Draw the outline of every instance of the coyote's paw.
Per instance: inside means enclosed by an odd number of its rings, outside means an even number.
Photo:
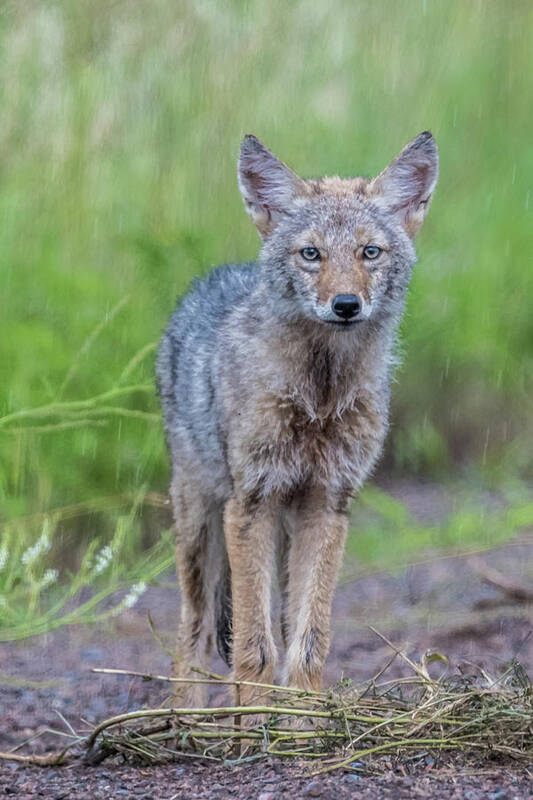
[[[172,708],[197,708],[201,709],[206,707],[207,703],[207,693],[205,687],[201,685],[174,684],[172,695]]]

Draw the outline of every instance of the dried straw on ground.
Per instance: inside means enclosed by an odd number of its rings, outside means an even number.
[[[391,659],[371,681],[357,687],[344,680],[328,691],[308,692],[271,685],[255,684],[264,688],[264,703],[253,707],[231,706],[196,709],[172,708],[143,709],[106,719],[83,736],[72,733],[76,756],[93,765],[113,756],[153,764],[191,758],[237,763],[274,756],[287,758],[312,759],[315,773],[340,768],[364,769],[371,756],[374,768],[377,756],[390,755],[400,758],[417,758],[447,750],[481,758],[498,756],[524,761],[533,759],[533,692],[530,679],[516,660],[497,676],[492,676],[480,668],[472,670],[472,674],[452,673],[444,656],[437,653],[427,654],[417,664],[378,633],[392,649]],[[60,753],[37,757],[3,753],[0,757],[31,761],[40,765],[66,761],[66,749]],[[398,656],[408,664],[412,675],[398,679],[387,679],[386,672]],[[185,680],[112,669],[93,670],[112,675],[120,674],[169,683]],[[236,687],[231,680],[203,673],[195,682]],[[442,675],[431,678],[428,669],[430,662],[440,662]],[[259,715],[264,724],[247,727],[246,720]]]

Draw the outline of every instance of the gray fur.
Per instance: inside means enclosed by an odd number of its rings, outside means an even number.
[[[272,497],[281,498],[288,520],[310,487],[323,487],[330,507],[344,512],[349,495],[360,487],[379,457],[388,424],[390,378],[395,362],[395,339],[416,254],[410,234],[420,226],[436,181],[437,157],[433,138],[423,133],[375,181],[328,179],[306,182],[294,175],[252,136],[244,140],[240,163],[240,183],[247,209],[264,237],[257,263],[224,265],[194,283],[175,311],[163,336],[157,359],[157,376],[173,469],[173,498],[185,488],[200,495],[207,511],[221,512],[230,497],[237,497],[251,510]],[[330,297],[319,297],[317,265],[302,264],[297,249],[310,231],[318,236],[330,269],[333,294],[357,290],[357,267],[353,254],[360,244],[356,231],[371,231],[387,248],[380,264],[365,264],[365,318],[352,326],[333,325]],[[222,653],[228,658],[230,600],[226,558],[221,560],[220,569],[209,578],[218,585],[217,605],[226,609],[217,622]],[[415,159],[417,148],[429,166],[427,180]],[[175,520],[180,535],[179,501]]]

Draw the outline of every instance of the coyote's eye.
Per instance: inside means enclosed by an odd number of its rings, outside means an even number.
[[[379,257],[383,249],[375,245],[370,245],[363,248],[363,255],[366,259],[373,260]]]
[[[316,261],[320,260],[320,253],[318,249],[314,247],[306,247],[300,250],[301,256],[307,261]]]

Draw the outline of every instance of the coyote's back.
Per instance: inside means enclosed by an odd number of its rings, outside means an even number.
[[[270,614],[271,585],[276,570],[282,599],[282,628],[287,647],[284,680],[303,688],[318,688],[328,647],[331,600],[346,537],[348,499],[364,480],[380,454],[388,423],[389,386],[396,333],[415,256],[413,239],[423,222],[437,180],[438,160],[434,139],[427,131],[416,138],[377,178],[302,180],[253,137],[245,137],[239,161],[239,183],[244,202],[264,241],[256,264],[221,266],[194,284],[177,308],[165,332],[158,355],[157,375],[172,463],[171,494],[176,524],[177,566],[182,595],[181,616],[175,672],[185,678],[193,665],[207,666],[215,618],[219,648],[228,661],[232,644],[236,680],[272,683],[276,652]],[[203,692],[196,685],[180,693],[180,701],[201,705]],[[252,702],[257,690],[252,686],[241,686],[240,702]]]
[[[189,292],[178,305],[164,333],[158,354],[157,367],[158,388],[161,399],[168,442],[173,462],[184,462],[186,453],[196,467],[205,470],[204,485],[207,493],[210,485],[217,495],[221,495],[223,484],[227,489],[228,479],[222,413],[218,405],[217,354],[221,347],[220,338],[224,329],[224,323],[233,310],[250,295],[258,280],[258,269],[252,264],[222,266],[215,269],[203,280],[196,279]]]

